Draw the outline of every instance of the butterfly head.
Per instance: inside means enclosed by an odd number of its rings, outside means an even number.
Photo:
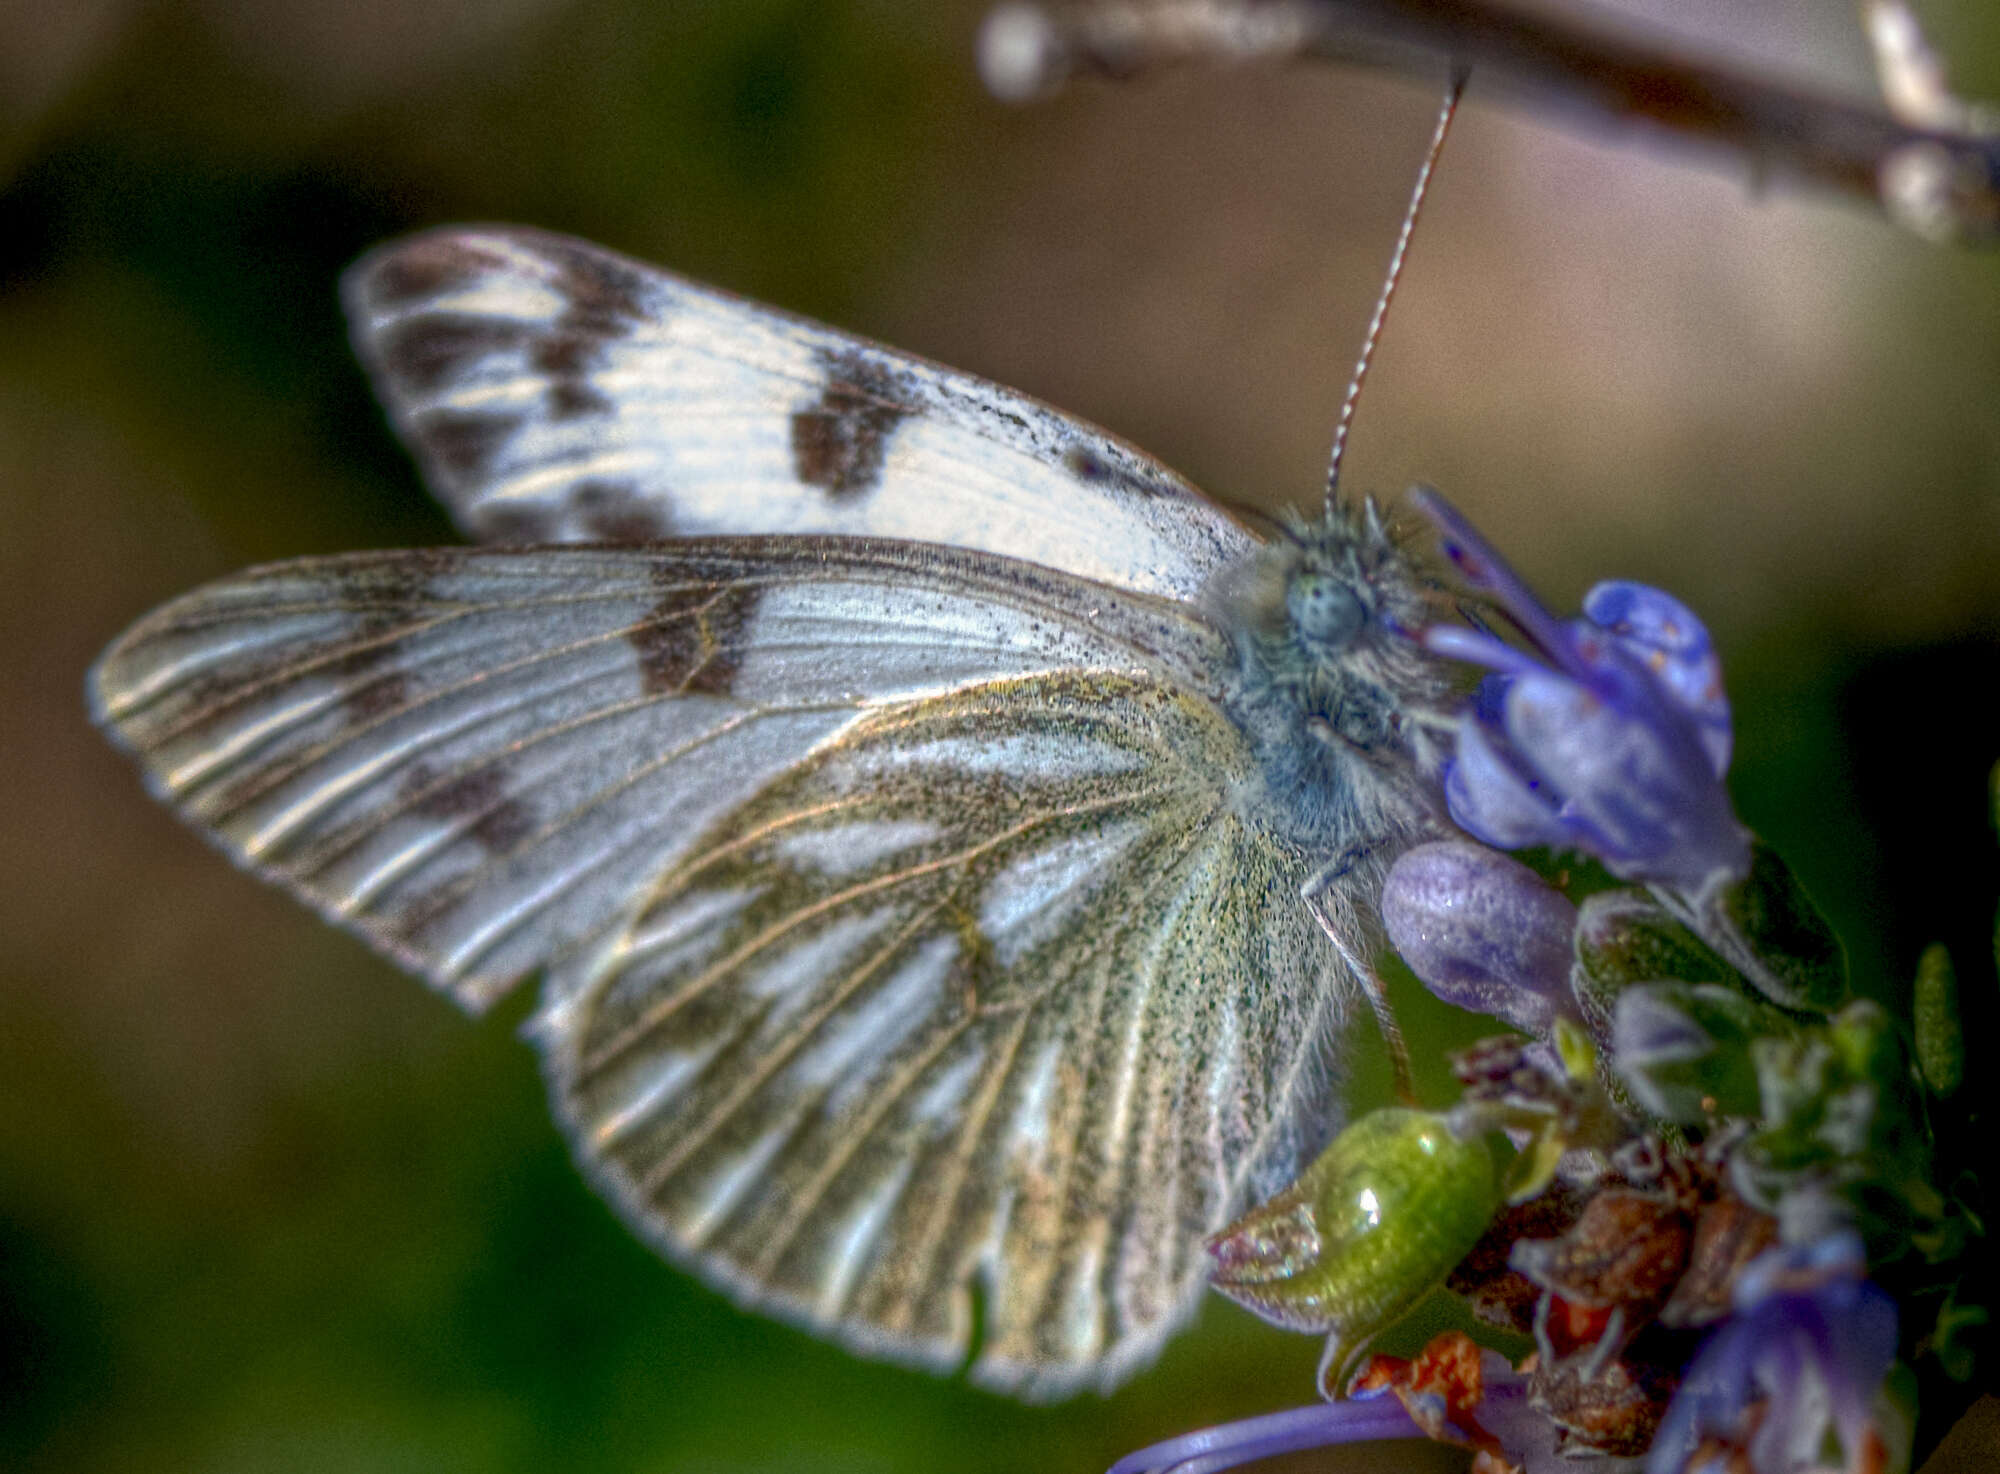
[[[1214,606],[1233,639],[1234,666],[1228,674],[1229,710],[1258,752],[1272,800],[1309,842],[1342,848],[1373,821],[1367,809],[1409,809],[1377,791],[1387,782],[1401,789],[1435,771],[1438,758],[1423,718],[1438,708],[1450,686],[1438,663],[1410,638],[1431,616],[1429,585],[1374,503],[1340,504],[1319,521],[1289,520],[1274,539],[1219,584]]]
[[[1351,644],[1367,622],[1369,611],[1360,593],[1336,572],[1325,568],[1303,567],[1289,575],[1284,592],[1286,619],[1302,651],[1320,659],[1332,658]]]

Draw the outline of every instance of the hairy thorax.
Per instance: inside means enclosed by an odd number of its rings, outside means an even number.
[[[1231,664],[1223,674],[1226,710],[1251,743],[1260,779],[1240,800],[1259,822],[1327,860],[1396,848],[1439,822],[1438,771],[1449,748],[1439,713],[1451,687],[1440,665],[1413,638],[1430,616],[1436,593],[1372,502],[1335,508],[1319,521],[1290,520],[1254,557],[1225,574],[1211,591],[1211,608],[1231,639]]]

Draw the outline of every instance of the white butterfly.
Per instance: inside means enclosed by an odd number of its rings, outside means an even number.
[[[1336,1046],[1385,860],[1434,824],[1428,725],[1442,679],[1406,639],[1428,596],[1372,505],[1259,540],[1163,467],[1102,432],[1016,394],[545,233],[481,228],[427,234],[372,255],[346,283],[357,343],[402,431],[467,533],[504,546],[307,559],[226,578],[144,618],[104,655],[91,681],[97,719],[141,760],[152,788],[239,858],[477,1011],[534,971],[546,976],[533,1034],[580,1161],[638,1232],[748,1303],[879,1354],[1037,1397],[1121,1379],[1189,1315],[1204,1279],[1203,1236],[1291,1177],[1330,1134]]]

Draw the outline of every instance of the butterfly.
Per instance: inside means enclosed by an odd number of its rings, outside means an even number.
[[[1372,937],[1367,915],[1389,858],[1437,825],[1439,672],[1407,636],[1435,597],[1405,541],[1371,502],[1255,532],[1137,449],[1025,396],[549,233],[488,227],[424,233],[366,257],[344,282],[357,349],[431,485],[476,546],[302,559],[229,576],[145,616],[104,653],[89,682],[96,720],[139,761],[150,788],[224,849],[476,1013],[539,974],[531,1034],[580,1166],[641,1236],[746,1303],[874,1354],[1037,1398],[1120,1381],[1191,1314],[1206,1276],[1202,1238],[1290,1179],[1332,1133],[1342,1031]]]

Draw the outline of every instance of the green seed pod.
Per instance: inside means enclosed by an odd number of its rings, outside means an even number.
[[[1938,1098],[1950,1098],[1962,1084],[1965,1060],[1964,1042],[1959,1013],[1957,979],[1948,950],[1941,944],[1933,944],[1922,954],[1917,967],[1913,1004],[1914,1049],[1924,1082]]]
[[[1364,1347],[1438,1286],[1478,1240],[1501,1203],[1500,1180],[1492,1149],[1484,1139],[1460,1140],[1440,1115],[1408,1109],[1383,1109],[1356,1120],[1287,1188],[1208,1240],[1212,1282],[1218,1290],[1276,1325],[1330,1336],[1326,1370],[1336,1373],[1327,1384],[1336,1393]]]
[[[1851,997],[1844,953],[1838,938],[1777,853],[1760,842],[1753,844],[1751,873],[1692,899],[1664,891],[1659,894],[1766,998],[1786,1009],[1831,1013]]]

